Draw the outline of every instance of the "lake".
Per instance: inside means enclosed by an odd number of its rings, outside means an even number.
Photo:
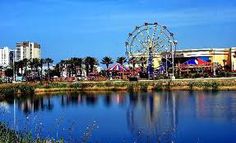
[[[7,123],[9,127],[18,131],[29,132],[35,137],[60,139],[62,138],[69,142],[87,142],[110,143],[137,143],[141,142],[160,143],[236,143],[236,91],[222,91],[216,92],[196,91],[192,92],[188,91],[179,91],[165,92],[160,92],[141,92],[137,93],[121,92],[106,92],[76,93],[69,93],[50,95],[43,95],[24,98],[19,98],[0,102],[0,121]]]

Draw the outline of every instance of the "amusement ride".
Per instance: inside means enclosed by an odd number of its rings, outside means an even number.
[[[128,58],[128,59],[137,58],[146,58],[146,72],[148,76],[148,79],[152,79],[159,74],[167,74],[165,75],[171,78],[175,78],[174,75],[175,70],[174,65],[174,56],[176,48],[177,42],[174,38],[174,34],[169,31],[167,27],[167,26],[160,25],[160,24],[156,22],[154,23],[144,23],[144,24],[140,26],[136,26],[134,30],[130,33],[128,34],[128,38],[126,42],[125,41],[126,50],[126,54]],[[154,69],[154,58],[158,58],[160,63],[158,68]]]

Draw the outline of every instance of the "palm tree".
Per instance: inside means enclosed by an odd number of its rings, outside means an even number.
[[[75,58],[71,58],[73,66],[73,71],[77,76],[77,70],[79,67],[79,72],[81,76],[82,70],[83,59],[82,58],[78,58],[74,57]]]
[[[22,59],[21,61],[15,62],[15,69],[17,76],[19,73],[19,69],[21,69],[21,74],[23,74],[23,69],[24,65]]]
[[[141,65],[141,69],[143,73],[144,70],[144,66],[147,61],[148,60],[144,57],[139,58],[139,61],[138,61]]]
[[[47,65],[47,69],[50,70],[50,64],[54,63],[52,62],[54,61],[50,58],[46,58],[45,61],[45,62]]]
[[[95,64],[96,65],[98,65],[97,59],[93,57],[88,56],[88,57],[85,58],[84,61],[85,66],[86,70],[86,75],[89,76],[87,75],[91,72],[93,72]]]
[[[133,65],[132,66],[133,74],[134,74],[135,69],[134,71],[136,63],[137,62],[135,57],[133,57],[129,59],[129,63]]]
[[[22,60],[22,62],[24,69],[24,74],[26,74],[26,71],[29,64],[29,60],[25,58],[25,59]]]
[[[40,63],[41,75],[40,74],[42,80],[43,76],[43,66],[45,63],[45,59],[41,58],[43,59],[40,59]]]
[[[45,63],[47,64],[48,76],[49,80],[50,78],[50,64],[54,63],[52,62],[54,61],[50,58],[46,58],[45,61]]]
[[[22,63],[21,62],[22,66],[22,70],[21,68],[22,74],[21,72],[22,76],[25,76],[23,77],[27,76],[27,69],[29,65],[30,61],[29,60],[25,58],[26,59],[24,59],[21,61]],[[23,70],[24,68],[24,72]]]
[[[85,68],[86,72],[86,76],[88,76],[89,70],[89,64],[90,66],[89,62],[90,64],[90,58],[92,57],[86,57],[84,60]]]
[[[133,57],[129,59],[129,63],[132,64],[132,67],[134,70],[136,63],[137,62],[135,57]]]
[[[65,60],[64,64],[66,67],[67,74],[70,78],[73,72],[73,61],[70,59],[66,60]]]
[[[61,72],[62,73],[65,66],[66,61],[65,60],[61,60],[58,64],[58,71],[59,69],[60,77],[62,76]]]
[[[32,78],[34,79],[37,72],[37,76],[39,76],[39,72],[38,67],[40,67],[40,59],[36,58],[32,58],[34,59],[31,59],[29,63],[31,71]]]
[[[107,69],[108,69],[109,65],[114,63],[113,62],[113,61],[111,57],[109,57],[105,56],[102,60],[101,64],[105,64]]]
[[[94,66],[97,65],[98,65],[98,60],[96,58],[92,57],[91,58],[89,64],[90,64],[90,68],[91,72],[94,72]]]
[[[123,67],[123,64],[127,62],[127,61],[126,57],[118,57],[116,62],[122,65]]]
[[[11,68],[7,68],[5,71],[6,78],[7,77],[13,77],[13,69]]]

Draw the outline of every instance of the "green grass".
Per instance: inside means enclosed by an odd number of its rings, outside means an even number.
[[[92,90],[97,91],[95,90],[106,91],[111,90],[118,91],[116,90],[138,91],[147,91],[148,89],[159,90],[164,90],[181,89],[179,90],[186,88],[184,89],[193,90],[197,89],[206,90],[218,90],[224,88],[229,88],[234,89],[234,87],[236,91],[236,79],[201,79],[196,80],[192,79],[184,80],[174,80],[164,79],[166,80],[144,81],[133,82],[125,81],[112,81],[90,82],[86,81],[84,82],[80,82],[72,83],[66,82],[36,83],[31,83],[9,84],[0,84],[0,100],[4,99],[5,98],[11,98],[15,95],[19,94],[28,96],[30,95],[34,95],[35,91],[35,89],[48,89],[60,89],[64,90],[69,89],[74,89],[79,91]]]
[[[28,133],[19,133],[15,131],[8,128],[6,124],[0,122],[0,143],[63,143],[63,140],[59,140],[57,141],[53,139],[33,139],[32,135]]]

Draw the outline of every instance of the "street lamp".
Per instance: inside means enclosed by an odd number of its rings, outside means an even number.
[[[175,63],[174,65],[175,61],[174,63],[175,54],[176,46],[178,42],[176,41],[178,40],[172,40],[174,41],[170,40],[169,41],[171,45],[171,51],[172,65],[172,74],[170,78],[173,79],[175,79],[175,74],[174,76],[175,72]]]

